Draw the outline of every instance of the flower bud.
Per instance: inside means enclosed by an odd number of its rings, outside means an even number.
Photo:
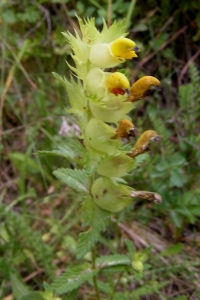
[[[143,263],[142,262],[137,260],[133,260],[131,264],[134,270],[135,270],[141,273],[143,272]]]
[[[107,177],[99,177],[93,184],[91,191],[95,201],[97,205],[98,205],[103,209],[112,212],[118,212],[122,210],[127,206],[131,204],[132,200],[130,196],[129,197],[131,188],[125,185],[117,183],[117,182]]]
[[[86,126],[85,135],[86,140],[90,147],[100,152],[109,153],[107,154],[111,155],[115,154],[119,147],[120,143],[120,141],[116,139],[112,139],[115,134],[115,129],[100,120],[99,120],[92,118]]]

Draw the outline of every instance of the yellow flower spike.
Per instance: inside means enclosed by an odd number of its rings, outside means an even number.
[[[160,140],[160,138],[156,131],[151,130],[147,130],[140,136],[135,145],[131,153],[128,154],[129,156],[133,158],[136,157],[136,156],[148,151],[150,149],[150,145],[151,141],[155,141]]]
[[[144,76],[138,80],[131,86],[130,90],[130,94],[128,99],[132,102],[134,102],[143,98],[146,96],[150,95],[152,91],[156,90],[160,90],[159,85],[160,85],[160,81],[156,78],[151,76]]]
[[[115,57],[118,57],[126,59],[132,59],[133,57],[137,57],[137,55],[134,49],[136,46],[135,42],[129,39],[125,38],[119,38],[112,42],[110,46],[112,53]]]
[[[129,81],[125,75],[120,72],[115,72],[113,73],[107,77],[106,81],[106,85],[109,93],[112,93],[116,95],[116,96],[120,94],[122,95],[126,93],[124,92],[129,92],[130,85]]]
[[[135,137],[136,133],[136,128],[132,122],[126,119],[122,119],[124,120],[121,120],[118,124],[116,131],[116,137],[129,139],[131,135]]]

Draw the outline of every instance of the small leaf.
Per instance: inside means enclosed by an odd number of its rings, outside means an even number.
[[[64,273],[58,278],[53,282],[51,286],[56,293],[59,294],[63,294],[69,292],[78,288],[86,281],[91,280],[94,275],[98,273],[98,269],[93,270],[91,269],[90,268],[88,263],[84,263],[84,264],[74,267],[68,268],[67,272]]]
[[[162,255],[165,256],[169,256],[177,254],[181,252],[183,248],[183,244],[182,243],[178,243],[178,244],[170,246],[163,251],[162,250]]]
[[[55,155],[68,158],[73,159],[76,157],[82,157],[83,153],[85,152],[85,148],[82,146],[80,142],[76,140],[70,139],[71,140],[67,140],[67,143],[62,145],[63,146],[58,146],[58,149],[52,150],[53,151],[48,151],[44,150],[36,152],[39,154],[44,154]]]
[[[83,192],[88,193],[89,183],[89,178],[84,170],[75,170],[69,169],[61,168],[57,170],[52,173],[62,182],[66,183],[67,185],[80,192]]]
[[[105,268],[114,266],[123,265],[130,265],[130,260],[128,256],[126,255],[119,254],[115,254],[113,255],[101,256],[101,257],[96,259],[96,265],[100,268]]]
[[[32,292],[30,293],[29,293],[21,298],[19,299],[22,300],[46,300],[42,295],[42,293],[38,292]]]
[[[77,258],[81,258],[82,257],[88,252],[89,252],[98,240],[100,235],[100,232],[105,230],[110,221],[110,215],[107,211],[103,210],[97,205],[94,202],[90,197],[83,202],[82,209],[83,214],[84,212],[84,226],[88,226],[89,224],[90,228],[85,232],[79,235],[77,251]]]
[[[125,238],[125,243],[129,253],[131,253],[135,252],[135,248],[133,244],[130,240],[126,239]]]
[[[17,275],[18,274],[12,273],[10,275],[11,284],[13,293],[16,299],[16,300],[20,300],[22,296],[26,296],[29,292],[29,289],[28,288],[23,282]]]
[[[88,231],[79,234],[78,242],[77,253],[77,259],[79,259],[85,255],[85,254],[91,250],[91,249],[95,244],[98,241],[99,237],[99,232],[94,230],[95,229],[91,227]]]

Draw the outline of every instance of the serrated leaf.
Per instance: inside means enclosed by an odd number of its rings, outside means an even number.
[[[110,221],[110,213],[106,211],[101,209],[93,200],[92,198],[87,198],[83,203],[81,211],[82,211],[84,220],[83,226],[88,226],[89,224],[90,228],[85,232],[79,235],[77,251],[77,258],[81,258],[82,257],[88,252],[89,252],[98,240],[101,232],[105,230]]]
[[[70,83],[64,76],[63,78],[59,75],[55,73],[52,73],[57,80],[64,86],[67,91],[71,107],[68,111],[67,109],[68,112],[73,113],[78,115],[82,115],[86,114],[87,108],[87,103],[88,101],[84,93],[84,90],[82,86],[80,81],[76,82],[72,79]]]
[[[62,146],[58,146],[58,149],[53,150],[49,151],[45,150],[40,150],[36,152],[39,154],[55,155],[67,158],[73,159],[76,157],[82,157],[84,152],[85,152],[85,148],[83,147],[79,141],[74,140],[70,139],[72,140],[67,141],[67,144],[63,144]]]
[[[80,192],[88,193],[89,189],[89,178],[85,170],[76,170],[61,168],[56,170],[53,173],[60,181],[66,183],[67,185]]]
[[[91,227],[88,231],[79,234],[77,250],[77,259],[79,259],[85,255],[85,254],[91,250],[91,249],[95,244],[98,241],[99,237],[99,232],[94,230],[95,229]]]
[[[53,289],[57,294],[61,294],[69,292],[78,288],[85,282],[93,278],[94,275],[98,273],[98,269],[93,270],[90,268],[88,263],[84,263],[84,264],[74,267],[68,268],[67,272],[64,273],[58,278],[53,282],[51,286]]]

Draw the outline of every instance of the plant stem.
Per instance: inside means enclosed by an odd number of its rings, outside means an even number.
[[[93,282],[96,294],[96,299],[99,300],[100,300],[99,289],[98,290],[97,278],[95,274],[93,277]],[[93,247],[91,251],[92,257],[92,269],[95,270],[96,268],[96,264],[95,262],[96,258],[96,254],[95,247]]]
[[[137,0],[132,0],[130,3],[128,11],[126,18],[126,28],[128,29],[130,25],[130,21],[133,13],[134,11],[135,5]]]
[[[120,273],[122,274],[120,274],[116,283],[113,290],[111,295],[110,300],[113,300],[113,298],[119,283],[120,283],[120,281],[124,273],[124,272],[124,271]]]

